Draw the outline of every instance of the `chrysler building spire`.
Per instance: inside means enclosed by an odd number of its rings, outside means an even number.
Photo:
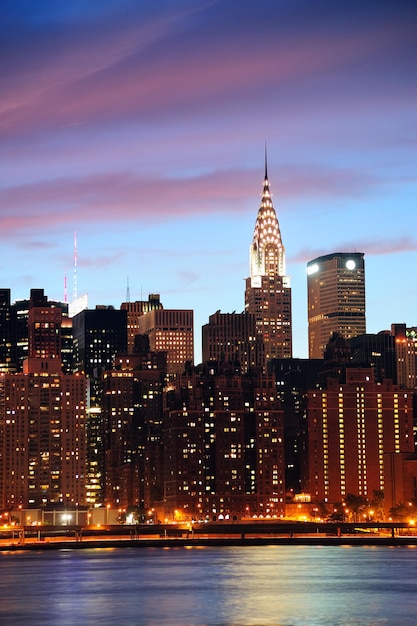
[[[246,279],[245,302],[245,311],[255,315],[258,332],[263,338],[264,349],[266,362],[273,358],[290,358],[292,354],[292,323],[290,278],[286,276],[285,251],[282,241],[280,229],[276,213],[273,205],[268,176],[266,149],[265,147],[265,173],[261,203],[256,219],[252,242],[250,246],[250,276]]]
[[[273,206],[267,170],[267,157],[265,148],[265,174],[261,204],[257,216],[255,224],[253,239],[250,249],[250,274],[251,278],[255,278],[268,275],[274,275],[285,276],[285,250],[282,242],[280,229],[275,210]]]

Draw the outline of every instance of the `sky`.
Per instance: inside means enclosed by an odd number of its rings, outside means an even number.
[[[88,292],[89,308],[104,304],[119,308],[130,290],[130,300],[147,300],[149,293],[158,293],[165,308],[194,309],[196,363],[201,360],[201,328],[217,310],[242,312],[244,308],[244,280],[249,274],[249,248],[262,193],[265,142],[268,155],[268,175],[286,254],[286,264],[293,291],[293,357],[308,357],[306,263],[318,256],[338,251],[357,251],[365,253],[367,332],[376,333],[398,322],[417,327],[416,141],[417,99],[417,3],[413,0],[262,0],[70,0],[1,0],[0,13],[0,288],[11,288],[12,301],[28,298],[32,288],[42,288],[50,299],[65,301]],[[76,282],[74,278],[74,233],[77,241]]]

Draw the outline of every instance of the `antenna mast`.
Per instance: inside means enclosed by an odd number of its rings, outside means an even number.
[[[73,286],[73,301],[74,303],[77,299],[77,246],[76,231],[74,231],[74,265]]]
[[[130,301],[130,292],[129,281],[129,277],[127,277],[127,283],[126,298],[126,302],[129,303]]]

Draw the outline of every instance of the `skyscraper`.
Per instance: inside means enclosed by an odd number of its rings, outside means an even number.
[[[345,340],[366,333],[365,302],[365,280],[364,253],[351,253],[337,252],[317,258],[307,263],[308,305],[308,322],[309,358],[322,358],[326,346],[332,333],[339,332]]]
[[[115,309],[110,306],[97,306],[92,310],[84,310],[76,315],[73,319],[74,357],[74,370],[85,373],[88,378],[99,378],[102,372],[112,368],[115,355],[119,353],[125,354],[127,350],[127,312]]]
[[[127,311],[127,329],[128,351],[132,353],[135,343],[135,336],[140,333],[139,328],[139,318],[150,311],[155,310],[163,309],[159,294],[149,294],[147,301],[123,302],[120,308]]]
[[[86,425],[87,467],[86,496],[88,504],[95,506],[103,503],[104,491],[104,454],[105,426],[102,413],[103,395],[103,372],[113,369],[114,359],[117,354],[125,354],[127,350],[127,312],[104,306],[97,306],[92,310],[84,310],[78,313],[73,319],[74,355],[74,370],[85,374],[87,378],[87,416]]]
[[[163,391],[166,374],[166,352],[150,352],[148,336],[136,335],[134,350],[131,354],[117,356],[115,368],[104,373],[104,383],[103,406],[105,429],[105,505],[128,508],[134,506],[144,508],[152,507],[155,500],[161,500],[163,491],[162,484],[162,427]]]
[[[391,335],[395,341],[396,364],[397,370],[397,382],[402,387],[415,390],[417,387],[417,327],[408,328],[405,324],[391,324]]]
[[[228,363],[238,371],[246,374],[252,367],[257,366],[264,361],[263,354],[263,343],[262,338],[256,329],[255,316],[247,313],[222,313],[218,311],[209,317],[209,323],[202,326],[202,351],[203,363],[210,361],[216,361],[220,363]]]
[[[308,417],[310,481],[309,490],[314,501],[341,502],[349,493],[371,499],[374,491],[384,491],[384,455],[388,453],[397,456],[414,452],[412,408],[412,394],[387,380],[375,384],[372,368],[347,368],[345,383],[336,377],[328,379],[326,389],[311,389],[308,393]]]
[[[276,397],[273,376],[263,375],[258,371],[243,375],[233,372],[224,373],[210,366],[206,369],[190,368],[178,377],[167,395],[163,424],[164,448],[164,516],[168,519],[175,519],[180,510],[184,516],[211,519],[221,515],[238,516],[256,514],[283,516],[285,509],[285,478],[282,412],[279,401]]]
[[[28,356],[23,365],[23,372],[0,374],[0,507],[36,507],[52,504],[62,504],[72,506],[85,504],[85,467],[86,463],[85,412],[86,385],[84,376],[77,374],[63,374],[61,363],[61,309],[48,302],[42,290],[32,290],[28,313]]]
[[[193,363],[194,357],[194,333],[193,310],[183,310],[155,309],[150,310],[139,317],[137,321],[138,327],[138,334],[143,334],[149,336],[149,343],[151,351],[159,352],[162,351],[167,353],[167,373],[170,375],[182,372],[187,361]]]
[[[250,247],[250,276],[246,279],[245,302],[246,311],[255,315],[257,330],[262,336],[264,344],[266,361],[275,358],[290,358],[292,354],[292,322],[290,278],[286,276],[285,257],[285,250],[282,242],[279,224],[273,205],[267,171],[267,163],[265,158],[265,174],[261,204],[256,219],[252,243]]]
[[[0,372],[12,372],[16,371],[16,314],[15,307],[11,303],[11,294],[10,289],[0,289]]]

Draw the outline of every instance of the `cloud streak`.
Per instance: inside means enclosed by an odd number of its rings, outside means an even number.
[[[210,16],[210,7],[203,4],[202,9],[192,12],[185,6],[181,12],[147,16],[135,15],[131,21],[121,21],[122,12],[115,21],[80,25],[72,36],[68,24],[41,34],[37,32],[23,45],[25,54],[19,54],[10,67],[5,64],[2,71],[4,90],[0,127],[6,136],[74,125],[93,125],[124,119],[131,119],[141,123],[160,117],[177,118],[206,114],[221,101],[223,109],[236,106],[238,97],[248,105],[264,94],[276,95],[283,101],[285,91],[291,93],[310,80],[321,80],[322,76],[347,68],[344,83],[334,75],[335,88],[332,98],[342,89],[347,91],[359,76],[356,66],[364,59],[376,59],[388,49],[392,55],[408,31],[403,22],[398,29],[393,21],[389,32],[381,21],[369,22],[352,34],[352,28],[335,36],[329,31],[305,30],[299,34],[280,32],[279,15],[276,15],[279,38],[267,28],[264,38],[250,36],[250,24],[242,24],[248,35],[232,41],[220,38],[217,32],[221,11],[215,13],[217,19],[205,21],[205,10]],[[379,91],[382,83],[386,92],[387,80],[398,80],[392,72],[386,71],[382,82],[373,80],[372,91]],[[362,80],[363,89],[368,93],[366,76]],[[380,71],[374,66],[374,77]]]
[[[417,239],[407,236],[392,239],[366,240],[357,240],[353,249],[352,242],[341,242],[338,244],[332,241],[332,246],[328,248],[312,249],[305,249],[299,250],[297,254],[289,256],[289,263],[294,264],[305,264],[315,258],[336,252],[362,252],[369,256],[391,255],[417,251]]]
[[[240,212],[249,197],[253,197],[254,190],[247,172],[232,171],[228,172],[221,171],[184,179],[142,178],[131,173],[111,173],[80,178],[47,180],[29,184],[0,189],[0,229],[3,237],[17,231],[29,232],[38,229],[40,218],[45,229],[76,223],[109,223],[114,221],[116,215],[126,221],[140,220],[148,224],[173,219],[182,219],[190,216]],[[381,186],[384,182],[360,171],[340,170],[307,166],[287,165],[281,171],[282,181],[277,186],[276,199],[290,198],[338,196],[343,199],[364,196],[376,187]],[[253,172],[250,177],[255,181],[260,174]]]

